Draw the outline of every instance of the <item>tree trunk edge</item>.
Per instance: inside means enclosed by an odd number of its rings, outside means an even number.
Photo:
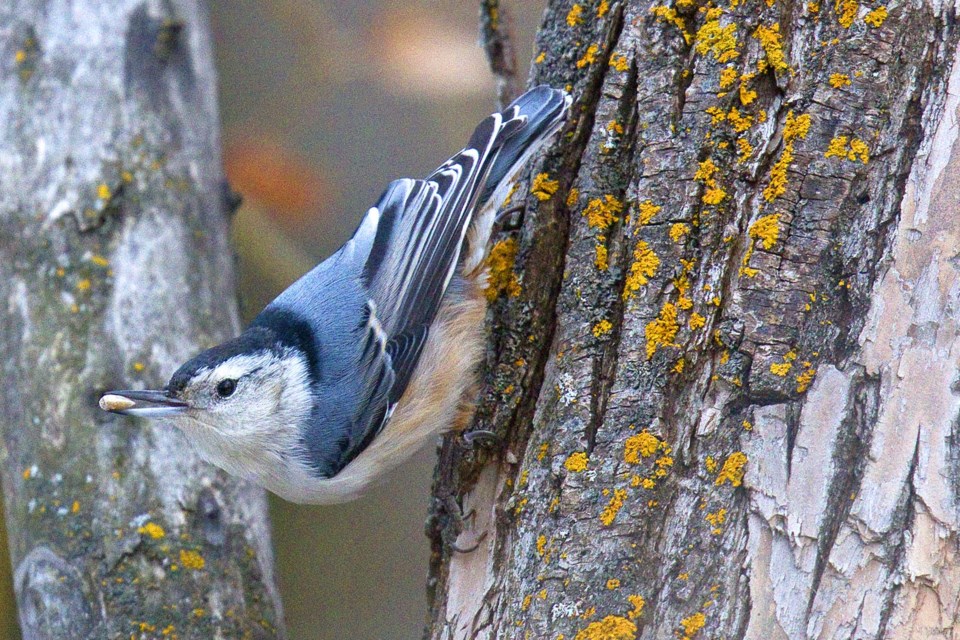
[[[96,406],[98,395],[109,388],[157,388],[185,358],[236,333],[238,322],[220,151],[215,76],[207,7],[198,0],[157,3],[36,2],[20,0],[0,9],[0,30],[9,50],[0,79],[0,131],[7,170],[0,178],[0,294],[13,320],[0,327],[0,355],[9,384],[3,389],[3,482],[11,553],[23,638],[101,637],[258,638],[286,637],[275,579],[265,493],[203,464],[177,432],[103,414]]]
[[[851,2],[781,6],[738,3],[712,14],[644,2],[551,2],[538,39],[532,81],[572,87],[591,130],[573,175],[557,169],[556,148],[531,172],[525,226],[517,238],[519,297],[495,302],[490,357],[475,426],[502,434],[505,446],[470,452],[451,439],[443,445],[436,478],[428,638],[563,637],[708,637],[900,637],[934,619],[943,634],[959,619],[951,605],[923,612],[922,585],[907,578],[919,565],[904,540],[956,535],[957,516],[940,509],[924,523],[923,489],[943,504],[956,504],[955,489],[917,476],[956,478],[950,410],[929,411],[934,427],[909,430],[919,447],[892,456],[886,393],[895,389],[906,402],[928,393],[922,381],[894,384],[889,361],[913,363],[908,347],[887,348],[897,328],[909,336],[909,318],[929,306],[934,336],[949,335],[949,308],[934,286],[925,299],[894,295],[933,276],[941,289],[951,286],[930,251],[903,276],[897,265],[910,265],[924,224],[935,231],[931,247],[949,251],[951,200],[941,194],[943,220],[934,221],[932,183],[945,184],[952,155],[943,130],[954,116],[957,32],[952,7],[921,3],[882,7]],[[569,232],[549,236],[566,253],[561,268],[544,268],[536,242],[569,215]],[[557,308],[556,336],[525,335],[524,313],[550,314]],[[857,540],[883,556],[854,571],[841,560]],[[742,170],[703,134],[731,146],[744,137],[753,153]],[[600,214],[607,194],[625,205],[608,227],[591,226],[590,214]],[[671,327],[664,300],[682,325],[649,355],[651,332]],[[463,532],[447,513],[452,495],[476,519]],[[892,505],[876,487],[891,482],[875,458],[897,460]],[[679,303],[687,295],[706,324],[699,339]],[[845,587],[878,615],[861,619],[842,596]],[[476,553],[451,552],[450,541],[485,536]],[[553,273],[561,296],[539,296],[542,273]],[[770,248],[756,223],[779,213]],[[952,407],[951,384],[938,379],[937,407]],[[728,93],[738,102],[723,102],[720,71],[736,68]],[[634,268],[647,249],[658,259],[651,275]],[[930,547],[943,577],[949,543]],[[955,589],[936,582],[940,603],[956,602]],[[869,571],[888,580],[889,588],[872,589]],[[789,144],[782,184],[772,178]],[[594,92],[585,90],[598,67],[605,68]],[[861,159],[849,146],[857,139],[870,149]],[[761,59],[769,70],[742,81]],[[666,545],[661,529],[689,544]],[[700,163],[714,159],[714,184]],[[558,186],[538,195],[544,175]],[[923,450],[925,437],[946,445]],[[896,303],[899,317],[878,308]],[[718,304],[700,291],[708,283]],[[758,126],[760,111],[773,126]],[[586,363],[575,367],[564,352]]]

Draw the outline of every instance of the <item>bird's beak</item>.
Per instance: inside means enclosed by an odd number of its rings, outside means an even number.
[[[99,401],[99,406],[103,410],[117,414],[148,418],[158,418],[183,414],[188,407],[186,403],[170,396],[165,390],[146,390],[142,391],[122,390],[120,391],[112,391],[102,396]]]

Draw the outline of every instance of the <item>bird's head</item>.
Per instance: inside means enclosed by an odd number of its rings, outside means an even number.
[[[191,435],[203,454],[204,444],[218,435],[240,448],[257,447],[262,439],[277,436],[277,430],[293,427],[309,413],[311,406],[311,392],[306,359],[298,349],[280,344],[268,328],[251,328],[236,338],[201,353],[183,364],[173,375],[164,389],[139,391],[127,390],[109,392],[100,399],[100,408],[117,414],[148,418],[167,418]]]

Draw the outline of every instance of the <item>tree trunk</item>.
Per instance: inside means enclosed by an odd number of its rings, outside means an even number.
[[[492,307],[493,336],[474,427],[496,431],[502,442],[472,450],[452,438],[443,445],[437,478],[431,580],[432,638],[634,639],[693,638],[955,638],[960,626],[960,395],[958,377],[960,142],[957,120],[960,65],[953,60],[959,34],[952,4],[900,3],[733,1],[718,8],[677,0],[675,4],[550,1],[541,29],[531,81],[573,89],[575,124],[532,173],[524,223],[490,267],[502,293]],[[451,495],[468,515],[462,528],[450,513]],[[457,547],[481,540],[472,554],[452,550]]]
[[[0,325],[2,472],[10,546],[21,625],[25,638],[263,638],[283,636],[281,607],[274,581],[265,496],[261,490],[230,479],[199,460],[171,427],[109,416],[97,408],[97,396],[107,388],[161,386],[176,366],[199,349],[236,333],[237,321],[231,253],[226,242],[230,202],[221,171],[214,69],[206,8],[200,0],[116,0],[15,0],[0,4],[0,296],[7,315]]]

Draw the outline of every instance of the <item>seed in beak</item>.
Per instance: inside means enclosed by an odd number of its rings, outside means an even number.
[[[99,407],[105,411],[120,411],[134,407],[137,403],[123,396],[111,394],[106,394],[99,399]]]

